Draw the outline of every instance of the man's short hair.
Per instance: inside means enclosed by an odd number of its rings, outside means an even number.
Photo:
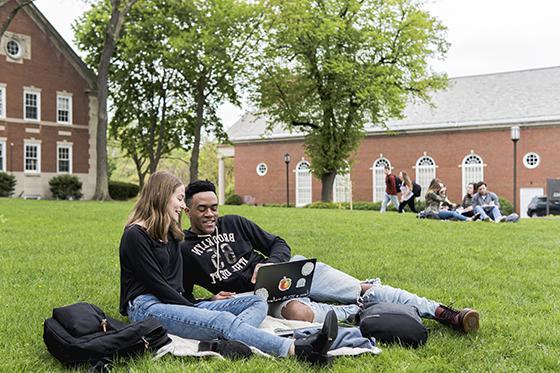
[[[479,188],[479,187],[483,185],[487,187],[487,184],[483,181],[478,181],[480,182],[476,183],[475,187],[477,191]]]
[[[208,180],[197,180],[188,184],[185,191],[185,201],[187,206],[190,206],[192,199],[194,195],[202,192],[206,192],[210,191],[211,192],[216,193],[216,189],[214,184]]]

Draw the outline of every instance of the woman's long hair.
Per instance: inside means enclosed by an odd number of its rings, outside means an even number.
[[[441,189],[442,180],[438,178],[434,178],[430,183],[428,190],[428,192],[433,192],[437,194],[438,194]]]
[[[134,223],[143,222],[148,233],[153,239],[166,242],[168,233],[171,233],[174,238],[180,240],[184,239],[184,234],[181,228],[181,221],[182,215],[179,216],[179,222],[177,223],[171,218],[167,212],[167,206],[176,188],[180,187],[183,183],[179,178],[168,172],[164,171],[158,171],[151,175],[141,191],[140,197],[136,203],[126,225],[128,226]]]
[[[406,171],[401,171],[402,177],[403,175],[403,180],[404,184],[408,187],[409,190],[412,190],[412,182]]]

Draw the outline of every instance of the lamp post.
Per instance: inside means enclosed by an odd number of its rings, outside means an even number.
[[[513,143],[513,208],[515,213],[517,210],[517,160],[516,153],[517,143],[520,138],[520,126],[512,126],[510,136]]]
[[[291,160],[290,154],[288,153],[287,152],[284,156],[284,161],[286,165],[286,204],[288,208],[289,206],[289,164]]]

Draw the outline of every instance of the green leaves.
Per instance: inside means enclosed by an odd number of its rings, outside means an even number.
[[[426,62],[428,56],[442,56],[448,47],[444,39],[445,28],[421,8],[421,1],[398,0],[328,0],[322,1],[268,0],[267,5],[266,37],[264,51],[259,59],[260,69],[253,98],[271,119],[271,123],[279,122],[289,129],[297,128],[306,134],[305,146],[307,154],[312,158],[312,171],[319,177],[340,171],[360,144],[366,125],[383,125],[388,118],[400,116],[410,96],[427,99],[429,90],[445,87],[446,77],[431,73]]]

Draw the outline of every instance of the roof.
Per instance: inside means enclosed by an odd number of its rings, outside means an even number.
[[[68,60],[76,70],[87,82],[91,90],[95,90],[97,78],[95,74],[74,51],[40,11],[33,3],[30,3],[21,9],[37,24],[40,29],[48,35],[53,43]]]
[[[469,128],[510,126],[514,124],[541,124],[560,123],[560,66],[545,68],[451,78],[447,89],[433,92],[431,98],[435,108],[421,101],[410,101],[405,110],[403,119],[393,119],[386,122],[389,130],[406,132],[417,132]],[[264,135],[267,121],[267,117],[253,113],[247,113],[228,130],[229,140],[234,142],[300,138],[304,135],[300,132],[290,133],[277,124],[272,132]],[[386,133],[387,128],[370,126],[366,128],[366,132],[371,135]]]

